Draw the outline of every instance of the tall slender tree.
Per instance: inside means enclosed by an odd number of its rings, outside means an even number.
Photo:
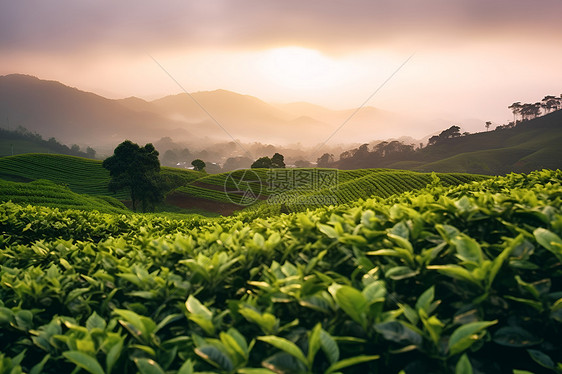
[[[521,102],[516,102],[507,107],[509,108],[507,109],[511,109],[513,113],[514,117],[514,122],[516,125],[517,121],[517,115],[520,114],[523,106],[522,106]]]

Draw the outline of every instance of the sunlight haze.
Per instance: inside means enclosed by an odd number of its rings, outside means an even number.
[[[424,118],[423,125],[415,126],[416,135],[430,134],[440,129],[442,121],[463,124],[468,131],[482,131],[482,122],[506,123],[512,116],[507,106],[516,101],[537,101],[547,94],[559,95],[562,81],[562,51],[559,47],[562,33],[558,18],[562,11],[560,0],[472,1],[465,0],[420,2],[412,0],[399,2],[358,0],[346,2],[328,1],[212,1],[202,2],[132,2],[86,1],[76,2],[54,1],[3,2],[1,8],[0,74],[22,73],[60,82],[113,99],[134,96],[150,100],[183,92],[168,73],[189,92],[223,89],[257,97],[269,103],[307,102],[339,110],[359,107],[413,53],[413,57],[366,105],[412,118]],[[164,72],[151,58],[163,66]]]

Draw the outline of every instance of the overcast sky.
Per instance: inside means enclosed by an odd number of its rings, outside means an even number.
[[[268,102],[306,101],[334,108],[356,107],[363,103],[409,56],[414,55],[367,104],[415,116],[438,116],[457,121],[474,118],[502,123],[511,118],[507,106],[515,101],[534,102],[549,94],[560,95],[562,91],[562,0],[315,0],[165,1],[52,1],[0,0],[0,74],[24,73],[55,80],[112,98],[119,98],[134,95],[149,99],[180,92],[180,88],[152,59],[156,60],[189,91],[225,89],[256,96]]]

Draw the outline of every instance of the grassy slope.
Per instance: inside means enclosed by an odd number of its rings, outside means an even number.
[[[67,185],[74,192],[83,194],[111,196],[120,199],[128,199],[128,194],[123,191],[113,195],[107,188],[109,180],[109,172],[102,167],[102,161],[71,156],[50,154],[27,154],[0,158],[0,179],[23,182],[41,179],[47,179],[59,184]],[[185,170],[163,167],[162,174],[166,178],[187,183],[201,177],[201,173]]]
[[[118,200],[108,196],[93,196],[74,193],[66,187],[47,180],[37,180],[29,183],[5,181],[0,179],[0,202],[5,202],[10,201],[14,203],[25,205],[25,204],[44,206],[63,209],[95,210],[107,213],[125,213],[129,210]]]
[[[65,184],[74,192],[78,193],[96,195],[108,195],[114,196],[120,199],[124,199],[128,196],[124,193],[113,195],[107,190],[107,185],[109,181],[109,172],[101,167],[101,161],[86,159],[72,156],[49,154],[24,154],[0,159],[0,178],[8,180],[19,181],[30,181],[40,179],[46,179],[59,184]]]
[[[555,169],[562,167],[562,130],[562,111],[558,111],[522,124],[515,128],[479,133],[451,140],[447,143],[425,148],[420,155],[426,162],[422,165],[412,165],[414,170],[422,171],[461,172],[492,174],[503,174],[511,172],[527,172],[533,170],[546,168]],[[390,166],[395,167],[405,166],[399,163]]]
[[[46,179],[60,185],[66,186],[75,193],[93,195],[112,196],[125,201],[128,197],[124,191],[113,196],[107,189],[109,174],[101,165],[101,161],[70,156],[49,154],[28,154],[9,157],[0,158],[0,178],[18,182],[27,182],[40,179]],[[175,198],[172,202],[179,207],[192,209],[198,213],[208,211],[228,214],[232,210],[244,208],[230,203],[238,200],[241,195],[230,195],[232,201],[228,199],[224,192],[225,183],[231,191],[235,190],[234,181],[244,173],[255,173],[256,183],[250,184],[262,201],[271,194],[268,184],[270,180],[267,169],[259,169],[211,175],[179,169],[163,168],[161,174],[175,185],[186,185],[175,190]],[[390,195],[423,187],[431,182],[431,175],[400,170],[382,169],[339,170],[337,188],[291,191],[289,194],[307,197],[321,195],[336,198],[338,203],[346,203],[357,199],[375,196],[386,197]],[[477,176],[455,176],[443,174],[439,176],[445,184],[450,185],[482,178]],[[281,173],[321,173],[321,169],[287,169],[275,171]],[[178,195],[186,201],[178,203]],[[20,197],[17,202],[26,203]],[[300,208],[308,204],[302,201]],[[234,178],[228,179],[231,174]]]

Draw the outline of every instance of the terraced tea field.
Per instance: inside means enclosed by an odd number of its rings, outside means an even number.
[[[125,213],[129,210],[118,200],[109,196],[94,196],[74,193],[64,186],[58,185],[51,181],[45,180],[39,180],[26,183],[5,181],[0,178],[0,202],[5,202],[10,201],[17,204],[28,205],[37,205],[63,209],[97,210],[101,212],[112,213]]]
[[[102,167],[102,161],[71,156],[50,154],[26,154],[0,158],[0,179],[21,182],[27,182],[40,179],[49,180],[57,184],[68,186],[74,192],[81,194],[109,196],[126,201],[129,197],[127,192],[123,191],[114,194],[108,191],[109,172]],[[163,177],[178,184],[186,184],[206,174],[185,170],[163,167],[161,173]]]
[[[257,197],[255,201],[257,205],[273,203],[279,205],[286,201],[283,205],[292,211],[296,211],[326,205],[325,201],[329,198],[339,204],[344,204],[357,200],[376,196],[384,198],[396,194],[421,188],[433,182],[436,177],[440,184],[446,186],[451,186],[469,182],[482,180],[490,177],[461,173],[439,173],[435,174],[386,169],[368,169],[335,171],[334,169],[276,169],[272,170],[258,169],[253,169],[212,175],[198,179],[188,185],[178,188],[175,192],[191,198],[197,198],[224,203],[232,203],[239,204],[244,192],[232,193],[238,189],[245,189]],[[319,183],[313,180],[323,173],[333,172],[337,174],[336,179],[324,187]],[[296,174],[308,176],[311,180],[310,184],[298,185]],[[271,187],[276,183],[284,187]],[[245,182],[240,184],[241,179]]]
[[[282,193],[284,197],[291,196],[290,203],[282,203],[283,199],[276,201],[278,212],[280,204],[290,211],[296,211],[326,205],[326,201],[316,195],[329,197],[335,202],[340,204],[375,196],[384,197],[424,187],[433,180],[431,174],[389,169],[371,169],[336,171],[332,169],[253,169],[211,175],[184,169],[162,168],[162,176],[169,185],[183,186],[174,190],[167,199],[168,203],[184,209],[192,208],[215,213],[230,214],[247,206],[249,201],[255,205],[271,204],[274,200],[266,201],[268,197]],[[15,181],[25,182],[41,179],[51,180],[56,184],[67,186],[72,192],[97,196],[109,196],[122,200],[128,200],[128,194],[124,190],[114,195],[108,191],[109,173],[101,165],[100,161],[62,155],[42,154],[28,154],[9,157],[0,158],[0,178]],[[440,183],[444,186],[480,180],[486,177],[468,174],[439,173]],[[326,187],[318,184],[316,179],[323,174],[330,175],[337,172],[337,179]],[[56,200],[50,201],[44,196],[42,200],[29,201],[55,207],[60,201]],[[14,196],[12,200],[24,203],[23,196]],[[6,191],[1,197],[5,202],[11,198]],[[285,183],[280,187],[272,188],[273,183]],[[245,177],[244,183],[239,185],[240,179]],[[311,179],[303,184],[298,181]]]

